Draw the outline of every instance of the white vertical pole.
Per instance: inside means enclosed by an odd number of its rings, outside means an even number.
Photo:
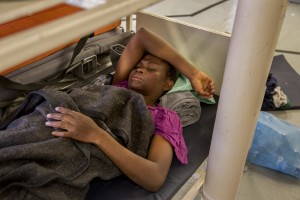
[[[232,200],[236,199],[237,193],[246,159],[247,154],[252,141],[257,119],[262,103],[262,98],[264,93],[264,89],[276,45],[284,17],[288,2],[288,0],[239,0],[235,20],[232,37],[231,39],[221,91],[219,103],[212,141],[208,159],[208,165],[206,177],[201,196],[203,200]]]
[[[132,31],[133,25],[132,27],[133,15],[131,14],[127,16],[126,17],[126,31]]]

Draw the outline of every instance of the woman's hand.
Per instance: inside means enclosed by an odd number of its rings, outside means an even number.
[[[192,86],[194,90],[195,91],[197,92],[205,98],[211,98],[213,95],[215,91],[215,88],[213,80],[205,73],[201,71],[197,71],[195,75],[193,76],[192,80],[190,80]]]
[[[51,133],[55,136],[62,137],[67,137],[75,139],[83,142],[90,143],[94,143],[96,138],[103,130],[89,117],[81,113],[77,112],[61,107],[58,107],[54,109],[59,112],[57,113],[51,113],[47,115],[47,118],[56,120],[54,121],[48,121],[46,122],[46,126],[50,126],[52,127],[64,129],[66,131],[54,131]]]

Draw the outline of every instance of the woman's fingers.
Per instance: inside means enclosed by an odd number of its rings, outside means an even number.
[[[56,107],[55,110],[61,113],[65,114],[69,114],[73,112],[75,112],[71,110],[63,107]]]
[[[208,87],[208,92],[209,90],[210,94],[214,94],[215,90],[215,86],[213,80],[210,80]]]
[[[47,126],[50,126],[54,128],[59,128],[69,131],[73,129],[73,125],[66,121],[48,121],[44,124]]]
[[[192,85],[194,90],[205,98],[211,98],[213,95],[215,91],[215,88],[213,80],[205,73],[201,71],[198,71],[195,76],[192,80]]]
[[[198,91],[196,91],[204,97],[207,98],[211,98],[215,91],[214,84],[211,80],[207,80],[206,82],[202,84],[202,87],[198,87]]]
[[[65,121],[70,121],[72,117],[71,116],[59,113],[49,113],[48,115],[47,113],[47,118],[56,120]]]
[[[72,124],[72,121],[73,123],[74,119],[78,119],[79,115],[77,112],[61,107],[56,107],[55,110],[59,112],[57,113],[49,113],[47,116],[47,118],[63,121],[64,121],[68,122]]]
[[[64,132],[54,131],[53,130],[52,135],[60,137],[70,137],[70,133],[68,132]]]
[[[46,122],[46,126],[51,126],[49,127],[64,129],[61,131],[54,131],[51,133],[55,136],[65,137],[69,137],[77,140],[90,143],[94,141],[93,140],[95,133],[97,134],[101,130],[95,122],[89,117],[78,112],[73,111],[62,107],[58,107],[55,109],[58,113],[51,113],[47,115],[47,118],[52,120]]]
[[[76,118],[77,113],[71,110],[62,107],[58,107],[54,109],[59,112],[57,113],[51,113],[47,114],[47,118],[50,119],[57,120],[55,121],[47,121],[46,124],[47,126],[51,126],[51,127],[64,129],[69,131],[73,129],[73,125],[77,123],[76,122],[77,116]]]
[[[65,130],[67,131],[54,131],[53,130],[52,135],[56,136],[65,137],[70,137],[68,130],[69,131],[68,129],[72,127],[69,124],[69,123],[61,121],[48,121],[44,124],[47,126],[49,126],[55,128],[60,128]]]
[[[75,117],[73,118],[78,118],[80,115],[80,113],[63,107],[57,107],[54,109],[60,113],[70,116]]]

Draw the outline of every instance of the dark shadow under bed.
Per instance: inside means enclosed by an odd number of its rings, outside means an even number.
[[[186,166],[181,164],[174,158],[165,185],[156,193],[146,191],[131,181],[125,176],[120,176],[114,179],[107,181],[103,181],[99,179],[94,179],[91,183],[89,191],[86,197],[86,200],[98,200],[102,199],[109,200],[141,200],[139,199],[148,200],[164,200],[171,199],[176,193],[193,174],[208,156],[217,109],[217,104],[211,105],[201,104],[201,116],[198,122],[184,128],[183,131],[184,137],[189,151],[188,156],[189,162]],[[218,97],[214,98],[218,101]]]

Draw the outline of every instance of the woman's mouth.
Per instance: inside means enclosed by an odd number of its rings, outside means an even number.
[[[132,81],[133,80],[141,81],[142,79],[136,76],[131,77]]]

